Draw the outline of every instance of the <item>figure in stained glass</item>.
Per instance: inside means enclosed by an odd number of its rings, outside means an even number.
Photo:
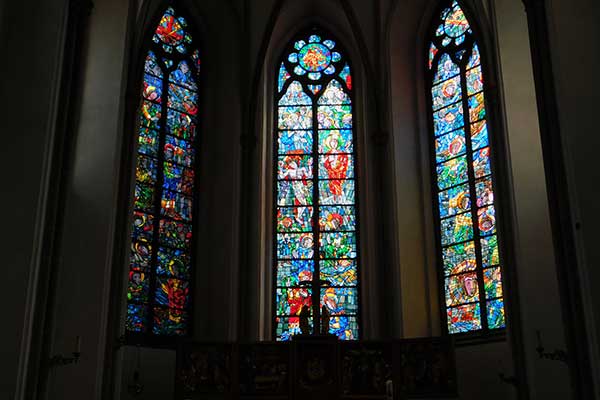
[[[445,284],[444,297],[447,310],[447,327],[449,333],[463,333],[482,330],[487,331],[504,327],[504,309],[497,235],[491,160],[491,152],[484,93],[485,85],[478,45],[468,20],[457,1],[452,1],[440,13],[434,24],[437,28],[428,49],[428,68],[431,81],[431,99],[434,143],[435,153],[432,157],[436,174],[434,186],[438,190],[435,198],[440,231],[440,243],[443,264],[440,268]]]
[[[139,116],[138,145],[129,281],[127,296],[128,301],[126,325],[127,333],[161,336],[182,336],[189,333],[190,286],[193,230],[192,226],[195,171],[195,136],[198,111],[198,79],[200,62],[199,51],[193,48],[193,41],[186,19],[177,13],[173,7],[168,7],[155,30],[145,60]],[[178,54],[178,62],[173,62],[174,54]],[[168,77],[168,82],[163,81],[163,77]]]
[[[337,43],[325,34],[313,34],[300,37],[292,43],[277,67],[277,152],[275,169],[276,203],[275,246],[277,250],[274,265],[277,283],[274,319],[277,340],[287,340],[298,333],[323,332],[335,335],[342,339],[357,339],[360,335],[357,321],[358,307],[358,255],[356,237],[357,215],[355,205],[355,161],[352,122],[352,84],[350,67]],[[322,307],[312,309],[310,305],[322,303]]]

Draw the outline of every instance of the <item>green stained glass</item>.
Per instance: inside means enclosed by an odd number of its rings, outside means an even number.
[[[275,256],[273,267],[276,271],[275,303],[273,308],[274,330],[277,340],[290,340],[293,335],[312,332],[319,325],[321,308],[310,306],[320,304],[331,314],[329,332],[343,340],[357,339],[359,332],[357,320],[359,296],[356,288],[358,284],[358,213],[355,202],[358,171],[354,151],[352,88],[351,67],[336,42],[324,34],[313,31],[292,41],[279,63],[276,74],[278,93],[274,102],[276,114],[274,168],[273,176],[275,189],[274,222],[274,238]],[[303,312],[309,317],[309,327],[301,327],[299,315]]]
[[[196,119],[198,112],[198,75],[200,64],[199,50],[190,47],[194,42],[186,20],[172,6],[164,12],[149,43],[145,58],[138,119],[136,168],[129,278],[127,286],[127,306],[126,329],[128,333],[169,337],[187,335],[189,322],[191,261],[193,200],[195,173],[195,153]],[[158,243],[158,248],[153,248],[152,243]]]

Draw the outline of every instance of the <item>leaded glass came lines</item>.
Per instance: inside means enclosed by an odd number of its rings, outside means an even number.
[[[502,275],[496,230],[496,214],[492,178],[491,153],[484,93],[484,82],[480,54],[473,32],[463,11],[455,0],[440,13],[429,50],[428,61],[431,83],[432,126],[436,197],[438,211],[442,269],[448,333],[460,333],[503,328],[505,324],[502,284]]]
[[[133,223],[130,256],[126,329],[128,334],[140,337],[159,336],[183,336],[189,334],[191,293],[191,279],[195,169],[195,145],[198,108],[198,82],[200,62],[199,52],[193,48],[193,39],[187,28],[187,21],[170,6],[165,12],[156,29],[145,60],[139,122]]]
[[[277,340],[289,340],[292,335],[313,333],[320,324],[320,315],[323,309],[329,314],[329,332],[345,340],[359,339],[357,210],[355,194],[356,182],[352,103],[352,83],[350,67],[340,51],[336,42],[320,34],[309,34],[294,41],[278,65],[276,125],[276,165],[275,272],[276,279],[274,323]],[[303,307],[310,311],[309,332],[302,332],[299,317]]]

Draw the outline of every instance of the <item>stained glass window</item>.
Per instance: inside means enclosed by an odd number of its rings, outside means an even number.
[[[277,340],[288,340],[295,334],[323,333],[328,318],[329,333],[346,340],[358,339],[359,334],[357,210],[356,205],[356,175],[352,102],[352,87],[351,68],[338,43],[325,34],[315,30],[292,41],[278,66],[277,80],[275,183],[275,250],[274,273],[276,282],[274,323]],[[301,324],[301,314],[308,317],[308,325]]]
[[[193,256],[192,251],[196,145],[198,109],[198,81],[200,65],[200,56],[190,33],[187,21],[170,6],[162,16],[155,30],[145,58],[138,117],[136,121],[138,139],[135,181],[133,221],[129,262],[129,279],[128,283],[126,329],[129,334],[164,336],[184,336],[189,330],[191,271]]]
[[[487,331],[505,327],[505,319],[502,284],[502,267],[499,254],[491,163],[491,147],[485,102],[484,83],[479,47],[465,14],[457,2],[453,1],[450,5],[442,10],[435,25],[436,29],[430,44],[428,66],[431,78],[432,134],[432,149],[435,166],[435,197],[439,222],[440,269],[443,276],[444,296],[448,332],[452,334],[476,331]]]

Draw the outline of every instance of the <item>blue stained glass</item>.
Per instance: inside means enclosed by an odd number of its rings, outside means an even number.
[[[488,325],[490,329],[497,329],[505,327],[505,317],[504,304],[502,299],[496,299],[498,300],[487,301],[487,313]]]
[[[190,141],[194,141],[196,130],[196,126],[194,118],[186,114],[178,112],[174,110],[169,109],[167,113],[167,133]]]
[[[165,275],[176,278],[185,279],[189,279],[191,265],[190,256],[185,250],[160,247],[158,253],[158,263],[156,270],[157,275]]]
[[[193,116],[197,114],[198,111],[197,106],[197,93],[196,93],[174,84],[169,84],[169,88],[168,107],[185,113]]]
[[[308,129],[312,128],[312,107],[308,106],[290,106],[288,107],[279,107],[279,120],[278,125],[279,129]]]
[[[352,130],[345,129],[343,130],[319,130],[319,137],[318,152],[321,154],[349,153],[353,153],[353,135]]]
[[[278,154],[309,154],[312,152],[313,140],[313,132],[309,130],[304,131],[300,130],[294,131],[278,131]]]
[[[463,109],[461,102],[442,109],[434,113],[434,126],[435,136],[439,136],[447,132],[463,127],[464,124]]]
[[[353,116],[351,96],[352,84],[350,68],[333,41],[316,34],[294,42],[294,49],[288,52],[279,67],[278,84],[279,94],[276,100],[277,124],[276,134],[277,142],[274,178],[277,206],[275,210],[275,260],[276,278],[274,320],[277,340],[290,340],[293,335],[301,333],[299,314],[304,307],[309,307],[309,327],[305,333],[313,332],[314,317],[312,303],[322,300],[331,313],[344,315],[330,317],[330,332],[344,340],[358,339],[357,315],[358,310],[357,217],[355,206],[355,165],[353,137]],[[314,276],[315,262],[319,262],[320,276]],[[320,290],[311,291],[315,285],[320,286]],[[298,76],[295,82],[290,75]]]
[[[312,259],[314,252],[314,239],[312,233],[293,234],[289,234],[277,234],[277,257],[280,259]]]
[[[432,88],[433,106],[434,110],[439,109],[456,102],[460,100],[462,96],[461,85],[461,76],[456,76],[456,77],[449,79],[438,84]]]
[[[129,303],[127,307],[126,328],[128,331],[135,332],[146,332],[147,307],[146,306],[132,303]]]
[[[469,240],[473,238],[473,227],[470,213],[464,213],[466,214],[461,214],[441,220],[440,225],[442,246],[444,246]]]
[[[336,316],[334,317],[330,317],[329,329],[329,333],[334,335],[343,340],[359,340],[358,331],[358,327],[357,318],[354,316]]]
[[[340,259],[336,260],[320,260],[320,279],[328,281],[328,285],[335,286],[356,286],[358,282],[357,271],[357,265],[356,260],[348,259]]]
[[[194,178],[194,170],[180,166],[176,164],[165,162],[164,165],[164,174],[163,187],[171,191],[177,191],[191,196],[193,192]]]
[[[441,246],[445,287],[447,326],[450,334],[505,327],[505,322],[498,241],[496,234],[496,215],[492,177],[490,143],[484,97],[485,83],[481,61],[481,55],[468,21],[457,0],[439,14],[435,36],[431,43],[428,56],[429,68],[435,70],[431,90],[439,210]],[[484,306],[487,317],[483,319],[480,308]],[[476,244],[480,245],[481,257],[476,252]],[[483,283],[477,281],[483,271]],[[467,160],[472,158],[472,166]]]
[[[198,90],[198,88],[189,65],[186,61],[181,61],[178,65],[177,69],[172,72],[170,76],[170,81],[191,90],[196,91]]]
[[[341,84],[335,80],[331,80],[327,86],[325,90],[318,101],[318,105],[332,105],[351,104],[350,98],[344,91]]]
[[[297,286],[303,282],[309,282],[313,279],[314,267],[314,261],[310,260],[293,260],[289,261],[279,261],[277,264],[277,281],[276,285],[279,287],[290,287]]]
[[[136,211],[134,212],[133,225],[133,231],[132,236],[136,241],[140,240],[144,240],[150,242],[152,241],[154,225],[154,217],[148,214]]]
[[[305,180],[301,181],[281,181],[277,182],[277,204],[282,206],[312,205],[313,182]]]
[[[198,78],[200,63],[199,50],[188,48],[193,41],[184,18],[177,16],[173,7],[168,7],[155,30],[144,62],[143,88],[140,98],[136,175],[131,250],[129,260],[130,271],[127,291],[128,303],[126,330],[150,335],[179,336],[187,334],[189,315],[182,309],[187,307],[190,299],[189,282],[191,265],[190,252],[192,237],[192,219],[194,179],[194,143],[196,126]],[[178,54],[177,57],[157,58],[156,53]],[[153,240],[158,243],[158,249],[152,247]],[[160,209],[156,209],[156,200],[160,200]],[[159,143],[164,143],[164,147],[159,149]],[[167,113],[163,112],[165,101]]]
[[[170,217],[174,219],[190,221],[192,218],[192,214],[193,202],[192,198],[175,192],[164,190],[161,202],[161,215]]]
[[[438,66],[436,74],[433,82],[436,83],[447,79],[459,74],[460,70],[458,66],[453,62],[448,53],[444,53],[440,58],[438,62]]]
[[[352,107],[349,105],[340,105],[336,106],[318,106],[318,113],[317,117],[319,125],[319,129],[337,129],[352,128]]]
[[[478,150],[473,153],[473,165],[474,173],[476,178],[480,178],[491,174],[490,153],[490,149],[491,148],[488,147]]]
[[[166,135],[164,149],[164,155],[166,161],[171,161],[184,166],[189,167],[193,166],[194,156],[194,151],[193,144],[188,141],[182,140],[172,136]]]
[[[279,69],[278,88],[278,92],[281,92],[285,83],[290,77],[290,75],[286,69],[283,63],[281,63],[280,70]]]
[[[436,159],[437,163],[453,158],[466,152],[466,142],[463,128],[443,135],[435,139]]]
[[[324,259],[327,258],[356,258],[357,253],[356,244],[356,234],[353,232],[322,232],[320,235],[320,257]]]
[[[143,84],[143,97],[154,102],[161,103],[162,89],[162,80],[151,75],[145,73]]]
[[[356,288],[343,288],[329,287],[327,288],[321,288],[321,306],[325,305],[331,315],[335,315],[356,314],[358,311],[358,296]]]
[[[485,147],[489,145],[489,142],[487,128],[487,124],[485,120],[483,120],[478,122],[471,124],[471,134],[472,150],[476,150]]]
[[[305,93],[301,84],[297,81],[293,81],[288,87],[286,92],[279,101],[279,106],[286,105],[311,105],[312,101],[309,96]]]
[[[158,62],[155,54],[153,51],[149,51],[146,58],[145,66],[144,68],[146,73],[151,74],[159,78],[162,78],[162,70],[158,64]]]
[[[147,155],[157,157],[158,149],[158,132],[151,130],[147,128],[141,127],[139,131],[138,142],[138,153]]]

